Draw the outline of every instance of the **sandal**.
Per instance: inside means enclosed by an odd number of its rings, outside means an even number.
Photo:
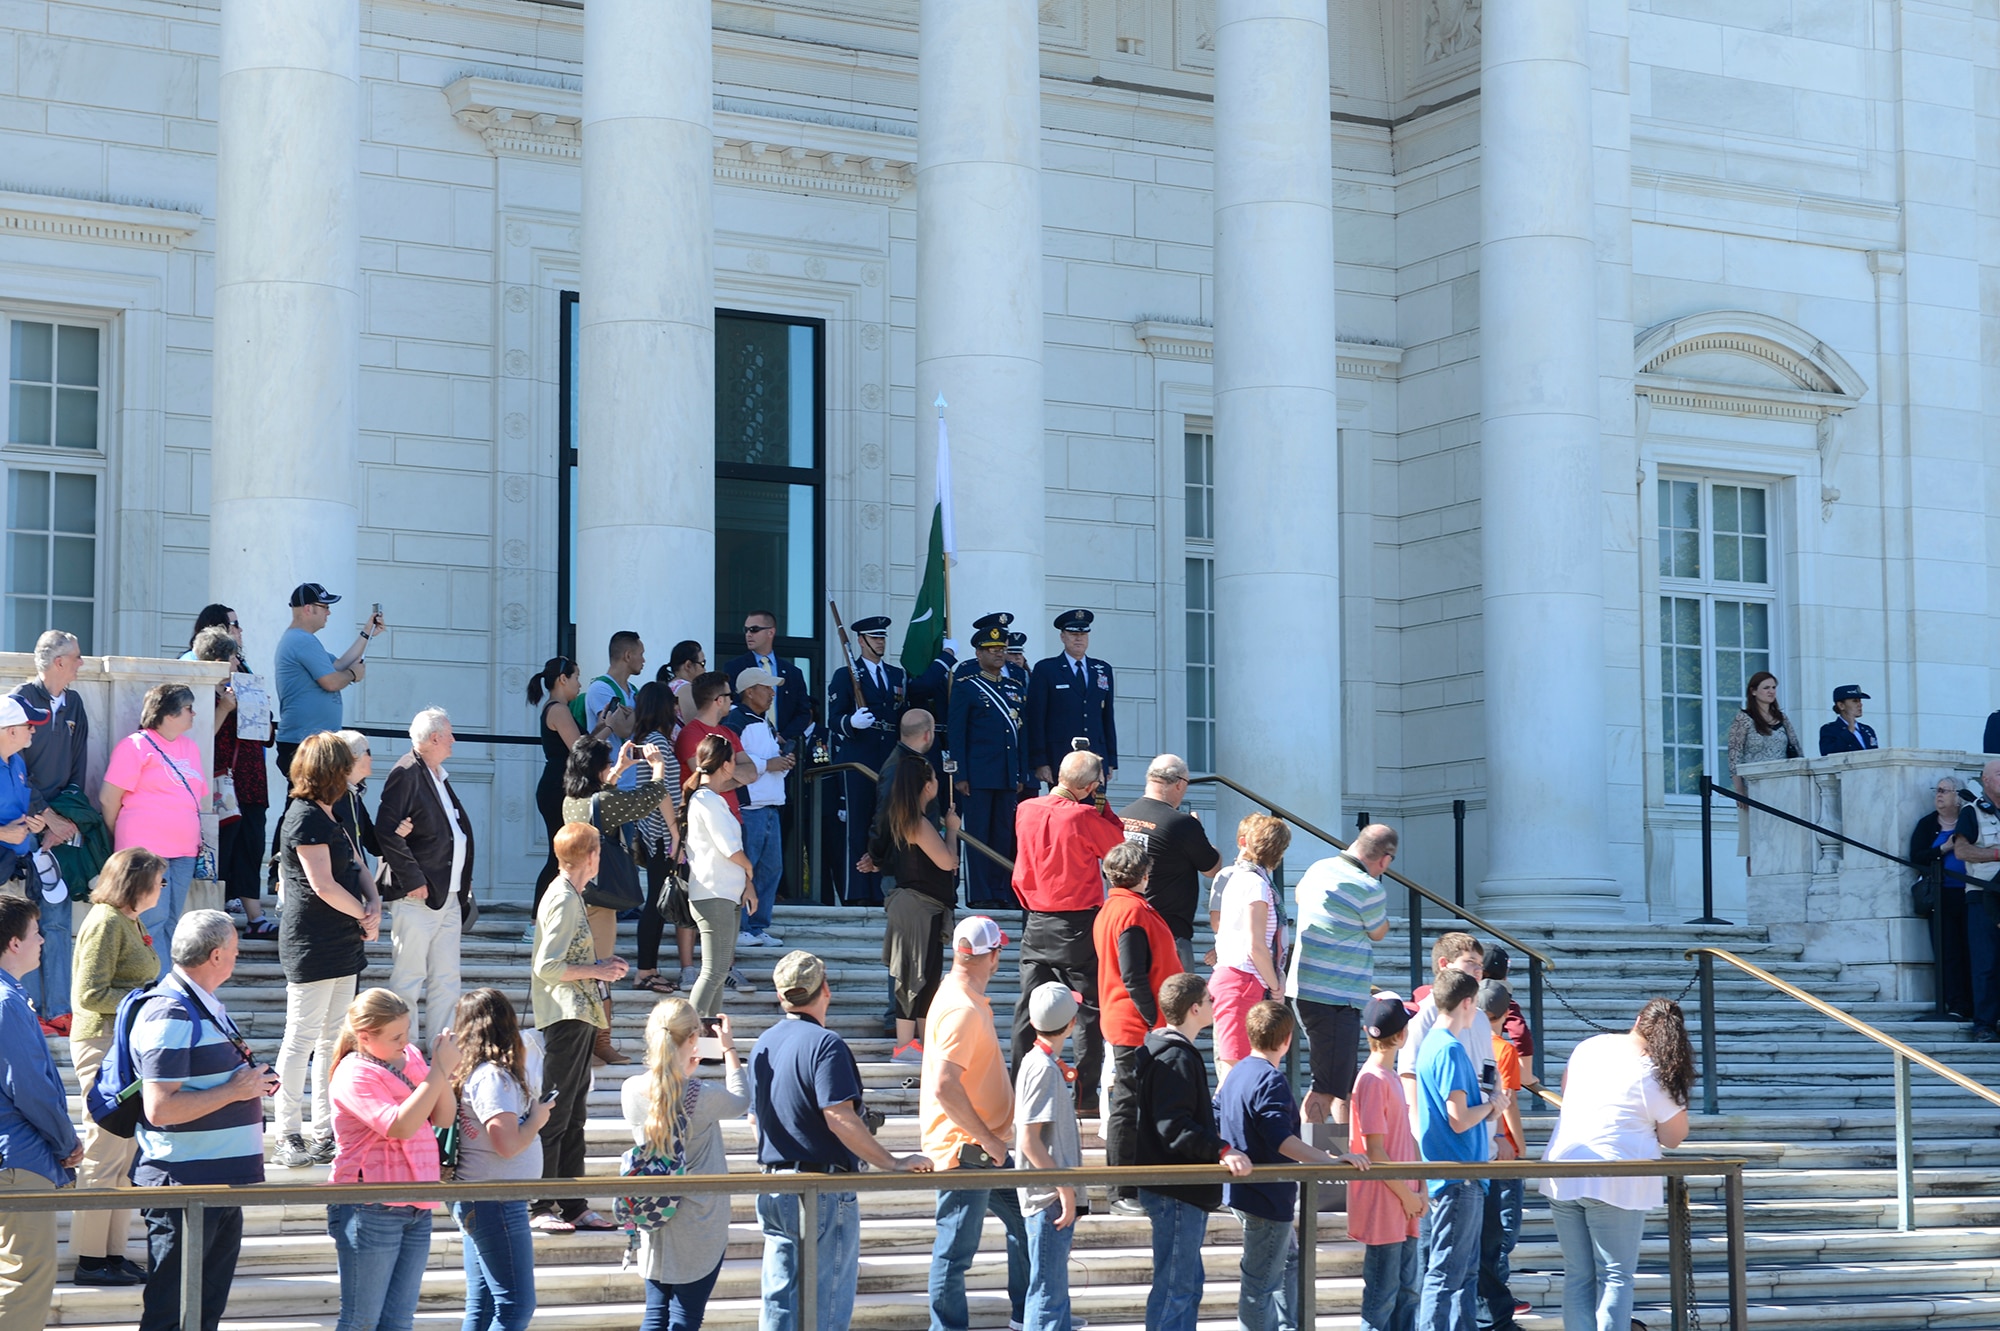
[[[648,975],[634,978],[630,984],[633,989],[663,994],[673,994],[678,992],[679,985],[659,972]]]
[[[279,932],[277,924],[267,915],[247,923],[244,930],[244,938],[265,939],[277,937]]]
[[[545,1213],[530,1218],[530,1229],[536,1232],[555,1234],[566,1234],[575,1232],[577,1226],[555,1214]]]
[[[620,1229],[619,1225],[607,1220],[593,1210],[587,1210],[573,1222],[575,1229],[581,1231],[610,1231]]]

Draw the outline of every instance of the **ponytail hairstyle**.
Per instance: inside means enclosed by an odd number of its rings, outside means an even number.
[[[469,991],[460,998],[450,1024],[463,1052],[453,1079],[453,1093],[462,1099],[465,1082],[481,1064],[492,1063],[511,1076],[531,1101],[536,1090],[527,1085],[525,1049],[515,1008],[500,990],[488,987]]]
[[[567,657],[560,655],[549,659],[538,674],[530,678],[527,687],[527,698],[531,705],[538,705],[545,696],[550,694],[556,681],[578,672],[578,666]]]
[[[704,779],[732,761],[734,750],[727,738],[719,734],[710,734],[701,740],[695,752],[692,768],[684,780],[685,794],[692,795]]]
[[[885,802],[884,821],[895,845],[900,849],[908,845],[925,813],[925,793],[935,779],[935,774],[927,759],[907,756],[896,767]]]
[[[334,1048],[330,1067],[335,1069],[345,1057],[359,1049],[357,1032],[378,1030],[399,1019],[409,1016],[410,1009],[407,1003],[393,991],[379,987],[362,991],[348,1006]]]
[[[687,1088],[686,1052],[691,1042],[699,1038],[701,1028],[699,1015],[691,1003],[679,997],[668,997],[655,1005],[648,1017],[645,1032],[646,1056],[645,1087],[647,1104],[643,1129],[644,1143],[652,1150],[671,1159],[677,1148],[685,1150],[685,1142],[677,1141],[681,1108]]]
[[[1677,1105],[1686,1107],[1694,1080],[1693,1054],[1687,1033],[1682,1009],[1676,1001],[1656,996],[1646,1003],[1637,1017],[1633,1029],[1644,1041],[1662,1086]]]

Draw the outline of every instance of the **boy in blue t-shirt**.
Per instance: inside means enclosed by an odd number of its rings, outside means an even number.
[[[1369,1160],[1363,1155],[1335,1156],[1301,1140],[1299,1108],[1281,1066],[1295,1033],[1295,1019],[1288,1005],[1269,999],[1252,1006],[1246,1024],[1252,1056],[1231,1067],[1217,1094],[1220,1137],[1247,1155],[1253,1166],[1295,1163],[1339,1165],[1365,1170]],[[1249,1331],[1274,1331],[1297,1324],[1297,1242],[1293,1226],[1297,1185],[1289,1182],[1263,1184],[1235,1182],[1225,1185],[1225,1200],[1243,1225],[1237,1324]]]
[[[1509,1095],[1502,1089],[1483,1094],[1478,1075],[1458,1036],[1477,1014],[1473,1001],[1479,981],[1455,969],[1442,972],[1432,992],[1439,1017],[1420,1047],[1416,1069],[1420,1148],[1424,1161],[1479,1163],[1491,1158],[1487,1120],[1504,1109]],[[1477,1326],[1476,1281],[1484,1216],[1484,1181],[1476,1179],[1432,1180],[1428,1251],[1417,1324],[1420,1331],[1446,1331]]]

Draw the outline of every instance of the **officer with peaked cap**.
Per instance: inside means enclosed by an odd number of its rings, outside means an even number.
[[[974,670],[956,677],[951,692],[949,733],[959,767],[955,781],[964,832],[1010,859],[1014,855],[1014,808],[1027,786],[1022,728],[1025,698],[1017,681],[1006,673],[1004,663],[1011,615],[995,614],[977,620],[971,642],[975,652]],[[1018,909],[1008,871],[974,850],[969,854],[968,899],[974,909]]]
[[[1113,673],[1109,663],[1087,655],[1094,614],[1086,609],[1074,609],[1057,616],[1053,625],[1061,634],[1063,653],[1035,663],[1028,683],[1028,763],[1036,781],[1053,786],[1057,768],[1078,737],[1087,741],[1084,747],[1101,757],[1105,766],[1104,784],[1108,787],[1118,763]]]
[[[1017,680],[1025,692],[1029,683],[1030,671],[1025,655],[1027,634],[1017,631],[1010,631],[1005,662],[1006,671]]]
[[[1832,706],[1837,717],[1820,728],[1819,747],[1821,756],[1879,748],[1878,740],[1872,728],[1859,720],[1863,712],[1863,701],[1871,697],[1854,684],[1837,686],[1832,692]]]
[[[858,619],[853,626],[858,653],[853,670],[844,664],[832,674],[828,684],[826,716],[834,741],[836,762],[859,762],[878,774],[885,759],[896,746],[901,718],[909,703],[906,671],[883,660],[890,620],[886,615]],[[857,772],[842,773],[845,807],[844,899],[851,905],[880,905],[883,899],[880,873],[862,873],[854,864],[865,854],[877,800],[877,783]]]

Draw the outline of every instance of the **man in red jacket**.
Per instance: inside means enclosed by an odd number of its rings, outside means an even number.
[[[1098,959],[1092,929],[1106,896],[1100,867],[1105,854],[1125,839],[1123,823],[1099,793],[1102,760],[1088,751],[1073,751],[1062,761],[1057,788],[1048,795],[1020,802],[1015,815],[1016,858],[1011,884],[1026,910],[1020,953],[1021,987],[1011,1038],[1012,1062],[1016,1069],[1035,1037],[1027,999],[1041,985],[1056,980],[1082,995],[1076,1086],[1079,1118],[1095,1118],[1104,1047],[1098,1013]]]
[[[1145,893],[1152,864],[1142,842],[1129,840],[1107,852],[1102,869],[1111,889],[1093,927],[1098,964],[1102,1035],[1110,1050],[1114,1069],[1103,1133],[1109,1165],[1135,1164],[1137,1159],[1137,1057],[1148,1033],[1166,1024],[1157,998],[1164,981],[1183,970],[1173,930]],[[1132,1214],[1145,1214],[1134,1188],[1112,1188],[1113,1209]]]

